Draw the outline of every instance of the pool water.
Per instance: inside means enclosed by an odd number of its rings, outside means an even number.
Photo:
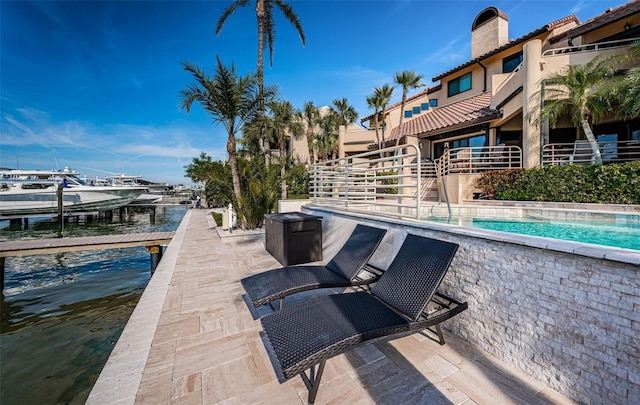
[[[640,223],[629,222],[619,223],[609,221],[593,222],[568,221],[533,218],[502,219],[490,218],[455,218],[447,219],[431,217],[425,219],[429,221],[467,226],[483,229],[550,238],[622,248],[640,250]]]

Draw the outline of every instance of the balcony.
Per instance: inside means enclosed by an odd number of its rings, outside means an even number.
[[[555,143],[543,145],[542,152],[542,166],[573,164],[590,164],[595,162],[591,148],[588,142],[583,140],[579,140],[573,143]],[[599,148],[603,163],[620,163],[640,160],[640,139],[634,140],[598,142]]]

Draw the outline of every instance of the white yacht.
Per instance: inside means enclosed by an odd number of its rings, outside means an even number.
[[[79,177],[77,172],[73,171],[67,167],[63,171],[21,170],[0,170],[0,219],[24,216],[41,215],[56,215],[58,210],[58,186],[62,184],[62,201],[64,213],[74,212],[83,213],[111,210],[130,203],[146,191],[146,187],[129,186],[95,185],[88,184]]]
[[[142,204],[154,204],[159,202],[163,199],[163,194],[154,193],[153,191],[167,188],[168,186],[143,180],[142,181],[142,176],[139,176],[120,174],[112,176],[107,176],[106,179],[107,183],[113,186],[124,187],[141,187],[145,189],[145,192],[138,196],[131,204],[139,205]]]

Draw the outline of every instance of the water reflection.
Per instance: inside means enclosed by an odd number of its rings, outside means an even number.
[[[0,396],[3,404],[83,404],[150,278],[150,255],[141,248],[135,248],[63,253],[59,254],[6,258],[5,290],[2,299],[0,362]],[[147,213],[136,213],[121,221],[117,219],[110,223],[101,222],[65,223],[64,236],[79,236],[112,233],[169,231],[176,230],[186,210],[182,208],[158,209],[153,221]],[[49,237],[57,231],[57,223],[44,220],[39,222],[31,220],[27,226],[4,225],[0,230],[0,240]]]

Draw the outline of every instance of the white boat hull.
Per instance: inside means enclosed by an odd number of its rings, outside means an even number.
[[[62,199],[64,213],[75,212],[104,211],[114,209],[129,204],[146,190],[142,187],[104,187],[78,186],[80,187],[63,188]],[[58,206],[57,187],[47,187],[49,188],[32,190],[22,189],[14,191],[10,190],[0,192],[0,217],[5,216],[33,215],[42,214],[57,214]]]

